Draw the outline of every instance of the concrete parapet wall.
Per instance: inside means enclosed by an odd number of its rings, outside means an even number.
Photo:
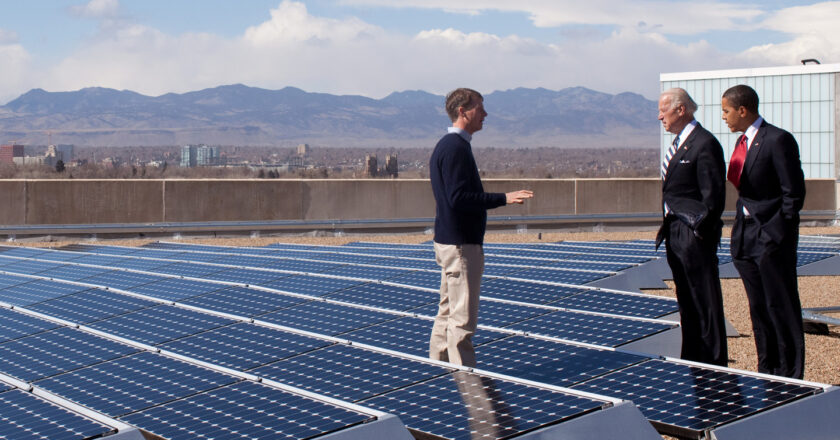
[[[393,219],[426,219],[434,217],[435,205],[428,180],[413,179],[295,180],[225,180],[204,179],[196,180],[0,180],[0,201],[4,208],[0,213],[0,224],[8,226],[46,225],[154,223],[306,221]],[[642,179],[489,179],[484,182],[487,192],[505,192],[530,188],[537,196],[523,205],[506,206],[490,212],[494,217],[562,217],[634,214],[650,214],[654,219],[661,210],[661,183],[657,178]],[[840,204],[840,184],[832,179],[809,179],[807,183],[806,210],[831,218]],[[727,210],[734,211],[736,192],[728,183]]]

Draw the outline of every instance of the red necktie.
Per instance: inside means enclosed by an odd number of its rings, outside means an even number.
[[[740,179],[747,151],[747,139],[745,135],[743,135],[739,138],[730,160],[727,178],[737,189],[740,185]]]

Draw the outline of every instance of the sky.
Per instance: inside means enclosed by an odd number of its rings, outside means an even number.
[[[53,92],[99,87],[128,90],[151,96],[192,91],[235,83],[274,90],[293,85],[306,91],[382,98],[395,91],[421,90],[442,95],[455,87],[470,87],[485,93],[519,87],[557,89],[580,86],[608,93],[633,92],[654,100],[659,92],[659,73],[796,65],[803,59],[816,58],[824,64],[840,62],[840,1],[584,0],[223,0],[0,0],[0,105],[36,87]]]

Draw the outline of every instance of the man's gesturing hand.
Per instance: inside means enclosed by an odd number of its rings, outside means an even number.
[[[506,204],[522,204],[525,199],[533,198],[533,192],[529,190],[521,190],[507,193],[506,194]]]

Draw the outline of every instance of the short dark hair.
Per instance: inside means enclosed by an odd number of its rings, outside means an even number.
[[[751,113],[758,114],[759,98],[754,89],[746,85],[741,84],[732,87],[726,90],[721,98],[725,98],[736,110],[742,106]]]
[[[467,88],[458,88],[448,93],[446,97],[445,106],[446,111],[452,122],[457,120],[459,115],[458,110],[461,107],[469,109],[478,104],[478,102],[483,101],[482,95],[477,91]]]

